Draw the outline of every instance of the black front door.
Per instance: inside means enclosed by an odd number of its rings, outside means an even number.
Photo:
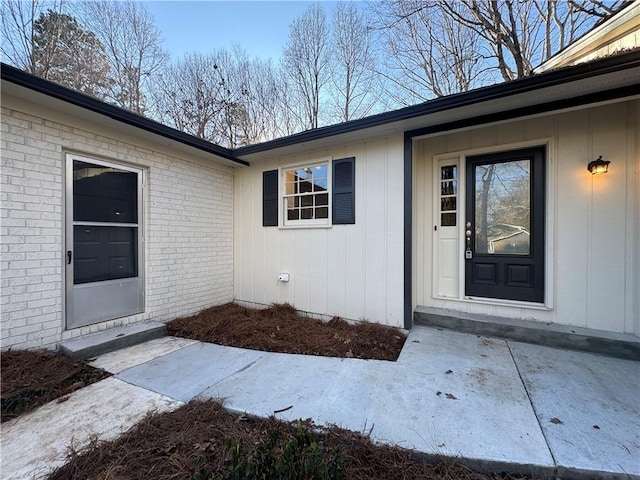
[[[545,183],[545,149],[541,147],[468,157],[466,167],[466,210],[465,295],[472,297],[482,297],[543,303],[544,299]]]

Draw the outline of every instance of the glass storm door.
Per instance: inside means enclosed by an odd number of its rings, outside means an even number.
[[[96,323],[137,313],[143,312],[142,241],[142,174],[140,170],[73,155],[67,155],[66,293],[66,325],[68,329]]]
[[[467,157],[466,186],[465,265],[465,295],[472,297],[482,297],[544,303],[544,245],[545,171],[544,148],[526,149],[471,157]]]

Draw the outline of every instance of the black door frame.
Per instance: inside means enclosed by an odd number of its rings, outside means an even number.
[[[466,218],[465,223],[470,222],[472,235],[471,248],[472,259],[465,258],[465,296],[541,303],[545,302],[545,238],[546,172],[546,147],[539,146],[466,157]],[[530,251],[529,255],[489,254],[482,254],[474,252],[475,218],[475,188],[474,169],[476,165],[491,163],[504,163],[520,159],[531,159],[530,183],[530,216],[531,222]],[[495,279],[474,281],[474,274],[481,265],[495,269]],[[509,272],[526,272],[527,281],[512,281]]]

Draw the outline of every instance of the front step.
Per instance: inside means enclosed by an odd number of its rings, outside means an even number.
[[[418,306],[414,312],[414,323],[488,336],[505,338],[523,342],[601,354],[613,357],[640,361],[640,338],[634,335],[617,333],[572,326],[556,324],[550,324],[529,320],[514,319],[461,312],[448,309]]]
[[[60,350],[65,354],[72,357],[86,359],[158,338],[166,336],[166,328],[165,324],[156,322],[146,322],[133,324],[126,326],[113,328],[99,333],[63,341],[58,345]]]

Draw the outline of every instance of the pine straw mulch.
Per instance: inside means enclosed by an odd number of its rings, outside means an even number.
[[[57,398],[63,397],[81,388],[110,376],[109,372],[89,366],[86,362],[74,359],[45,350],[35,351],[9,351],[0,353],[1,383],[0,403],[1,407],[1,421],[5,422]]]
[[[171,335],[193,339],[206,342],[265,351],[349,358],[372,359],[396,361],[405,341],[405,336],[399,329],[366,322],[351,324],[337,317],[326,323],[320,320],[298,315],[294,307],[288,304],[277,304],[265,309],[246,308],[232,303],[203,310],[194,316],[175,319],[167,324],[167,331]]]
[[[51,474],[48,480],[101,479],[161,480],[166,479],[214,479],[241,478],[229,475],[229,441],[242,442],[248,454],[267,436],[267,432],[277,432],[280,439],[273,451],[275,456],[283,454],[282,445],[295,434],[296,425],[271,419],[254,419],[227,413],[217,401],[193,401],[173,412],[151,415],[119,438],[109,442],[95,442],[84,451],[71,453],[69,462]],[[464,466],[447,462],[436,464],[426,464],[413,461],[411,452],[398,448],[374,445],[366,436],[336,427],[321,429],[321,437],[317,435],[318,443],[323,442],[326,449],[340,445],[345,458],[345,478],[351,480],[377,479],[394,480],[398,479],[489,480],[523,478],[506,475],[476,473]]]

